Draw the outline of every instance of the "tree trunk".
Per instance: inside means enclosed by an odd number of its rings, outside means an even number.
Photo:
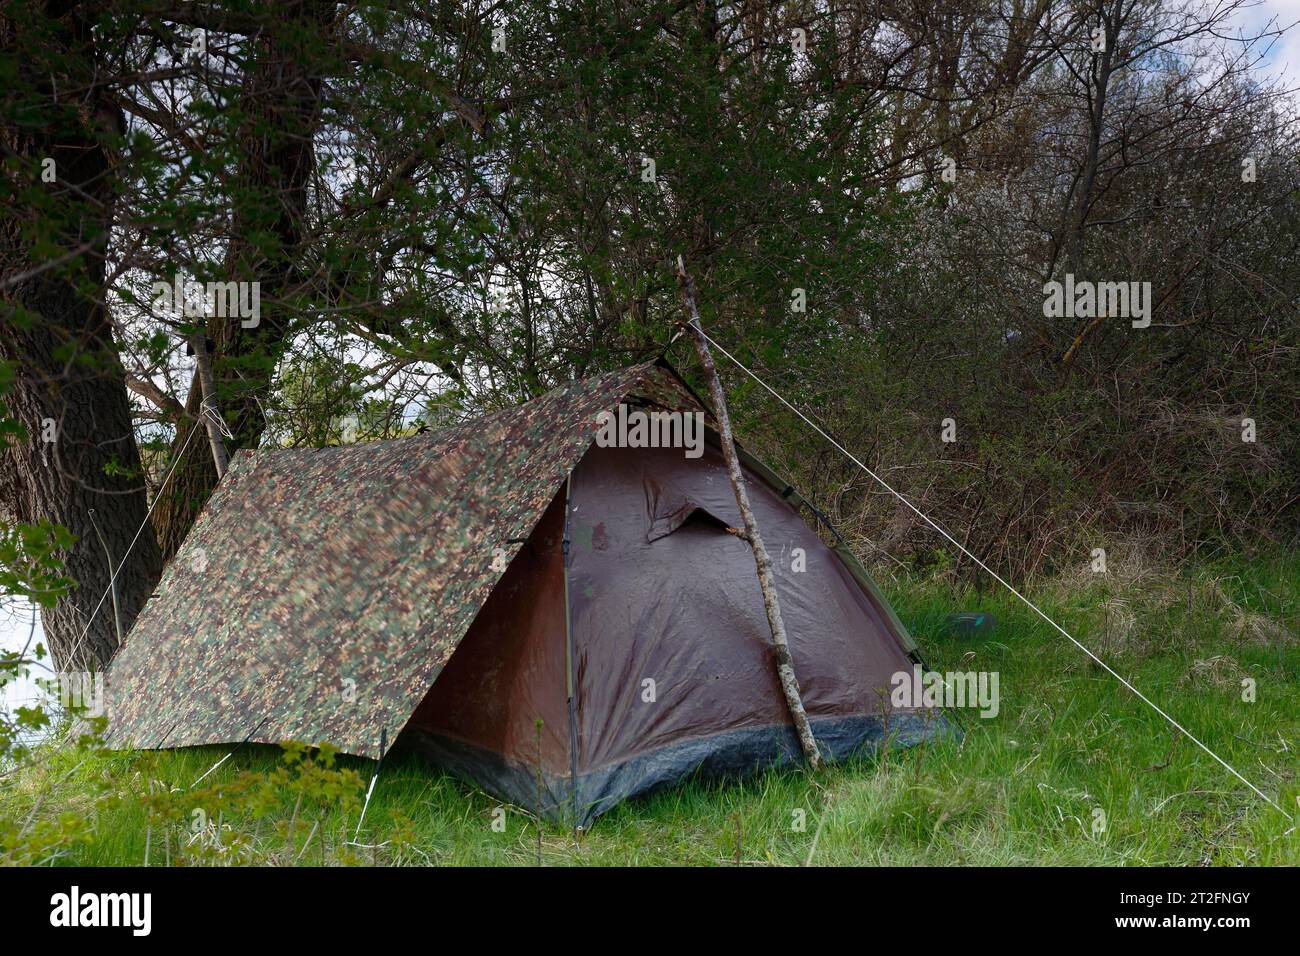
[[[162,560],[167,561],[176,553],[218,481],[214,461],[201,435],[191,435],[192,430],[205,428],[200,419],[202,398],[198,381],[192,383],[185,404],[186,416],[177,423],[176,435],[169,453],[168,462],[173,462],[171,477],[156,502],[153,524]]]
[[[694,285],[685,267],[684,258],[678,257],[678,272],[695,348],[709,386],[714,412],[719,424],[722,449],[747,538],[754,554],[759,582],[775,651],[778,678],[805,756],[813,769],[820,769],[822,760],[803,703],[789,648],[778,599],[772,562],[764,544],[750,504],[734,443],[724,392],[700,324]]]
[[[25,218],[8,213],[0,225],[0,356],[17,364],[16,380],[4,400],[9,413],[27,432],[0,451],[0,497],[10,518],[23,523],[51,522],[68,528],[78,539],[64,556],[66,574],[76,583],[72,591],[41,616],[47,643],[59,670],[83,670],[106,663],[118,644],[109,597],[110,562],[88,517],[93,508],[113,561],[122,565],[117,579],[123,628],[130,628],[161,573],[159,553],[147,519],[147,497],[122,368],[104,298],[105,250],[112,219],[113,173],[105,142],[122,128],[121,117],[101,93],[91,26],[75,12],[41,23],[44,14],[28,8],[22,17],[0,17],[0,42],[10,51],[20,48],[43,50],[42,63],[19,57],[16,95],[40,107],[38,123],[4,130],[4,150],[17,158],[22,187],[48,191],[50,206]],[[54,182],[41,181],[42,161],[53,159]],[[63,252],[39,253],[33,243],[43,239]],[[38,26],[41,30],[39,44],[23,33]]]
[[[266,424],[264,408],[279,361],[288,342],[298,275],[296,264],[303,236],[309,183],[314,167],[314,142],[320,121],[322,76],[330,67],[323,59],[334,8],[323,0],[293,0],[278,7],[275,18],[257,40],[256,55],[241,96],[246,144],[233,185],[234,221],[230,245],[223,266],[223,281],[259,282],[260,315],[255,326],[235,317],[212,317],[204,330],[215,346],[212,356],[215,402],[232,436],[228,451],[257,447]],[[172,487],[160,501],[155,514],[155,527],[164,560],[174,555],[220,479],[212,455],[196,437],[178,464]],[[197,419],[204,391],[197,377],[191,383],[185,409]],[[176,455],[186,440],[190,426],[179,428],[171,449]]]
[[[1071,271],[1080,274],[1083,267],[1086,226],[1100,160],[1101,145],[1106,119],[1106,108],[1115,54],[1114,45],[1118,42],[1120,26],[1124,16],[1123,0],[1116,0],[1113,23],[1104,1],[1098,5],[1100,28],[1104,30],[1105,48],[1101,51],[1095,70],[1089,79],[1095,79],[1095,91],[1090,91],[1089,134],[1078,191],[1074,203],[1068,240]]]

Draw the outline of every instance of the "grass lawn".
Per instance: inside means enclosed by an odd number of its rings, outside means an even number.
[[[409,756],[386,760],[357,842],[350,845],[372,764],[340,757],[332,770],[290,771],[267,783],[282,756],[272,748],[244,748],[194,789],[186,789],[226,753],[227,747],[151,754],[90,755],[66,747],[0,784],[0,858],[87,865],[133,865],[148,862],[293,864],[378,863],[508,865],[542,863],[619,865],[814,864],[1300,865],[1297,770],[1300,763],[1300,557],[1274,556],[1204,565],[1180,573],[1130,566],[1027,587],[1029,597],[1281,806],[1285,815],[1267,804],[1009,594],[956,589],[935,580],[881,582],[935,670],[1000,672],[1000,712],[991,720],[963,711],[964,738],[840,765],[815,775],[801,770],[772,771],[738,783],[695,783],[617,807],[577,840],[560,826],[540,827],[525,815]],[[972,639],[945,633],[948,614],[979,608],[997,619],[992,634]],[[1243,679],[1254,679],[1256,700],[1243,702]],[[16,852],[18,831],[40,846]]]

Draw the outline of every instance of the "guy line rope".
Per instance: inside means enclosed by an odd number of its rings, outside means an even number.
[[[1037,606],[994,571],[877,474],[846,449],[815,422],[788,401],[698,326],[697,331],[734,364],[902,503],[1039,616],[1180,732],[1262,799],[1289,819],[1290,815],[1278,804],[1111,667],[1058,624]]]

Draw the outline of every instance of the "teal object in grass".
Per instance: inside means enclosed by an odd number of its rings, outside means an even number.
[[[983,637],[991,634],[995,625],[995,620],[992,615],[986,612],[962,612],[948,616],[948,624],[952,632],[964,637]]]

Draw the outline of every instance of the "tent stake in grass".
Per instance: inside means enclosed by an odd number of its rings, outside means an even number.
[[[359,837],[360,830],[364,821],[365,815],[379,775],[387,748],[386,728],[382,728],[381,732],[380,745],[380,754],[376,762],[375,769],[365,797],[362,810],[358,820],[352,843],[356,844]]]
[[[761,537],[748,497],[734,443],[724,392],[701,326],[694,283],[687,271],[683,257],[679,255],[677,264],[682,293],[696,352],[708,381],[711,399],[718,422],[722,449],[747,538],[754,555],[760,587],[776,653],[777,674],[805,756],[813,769],[820,769],[822,761],[803,703],[787,640],[776,589],[772,563]]]

